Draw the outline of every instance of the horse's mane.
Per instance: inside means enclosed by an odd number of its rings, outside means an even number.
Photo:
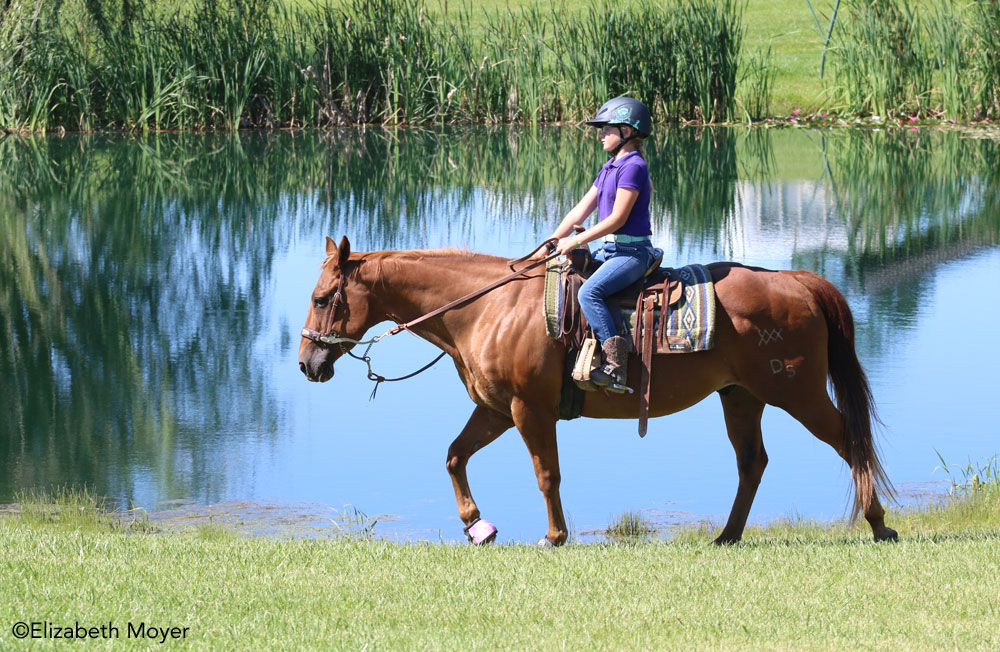
[[[450,257],[473,258],[477,257],[488,258],[495,258],[495,257],[465,249],[451,247],[447,248],[420,250],[392,250],[369,252],[359,254],[361,260],[382,261],[389,259],[414,260],[425,258],[437,258]],[[336,253],[327,255],[322,264],[322,268],[326,268],[336,257]]]
[[[489,256],[471,251],[467,249],[449,247],[447,248],[420,250],[379,251],[365,254],[364,258],[369,260],[373,259],[382,260],[391,259],[414,260],[425,258],[434,258],[457,257],[464,258],[489,257]]]
[[[356,259],[352,253],[352,262],[359,262],[372,263],[375,282],[384,282],[387,275],[386,267],[405,261],[436,260],[448,258],[471,262],[478,261],[485,263],[493,263],[502,262],[506,260],[501,258],[464,249],[450,247],[446,248],[421,250],[390,250],[358,253]],[[336,260],[336,254],[326,256],[321,268],[325,269]],[[349,278],[356,274],[363,265],[355,265],[348,272]]]

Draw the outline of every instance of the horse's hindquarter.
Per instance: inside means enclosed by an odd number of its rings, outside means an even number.
[[[734,263],[715,263],[710,266],[716,290],[716,328],[714,348],[708,351],[654,356],[651,380],[650,416],[658,416],[684,410],[713,392],[731,385],[743,386],[763,401],[777,405],[803,381],[826,380],[826,326],[824,317],[808,289],[794,278],[796,273],[748,268]],[[601,418],[636,418],[640,400],[637,394],[613,395],[600,392],[588,392],[582,415]],[[629,367],[629,386],[637,388],[641,367],[633,354]]]

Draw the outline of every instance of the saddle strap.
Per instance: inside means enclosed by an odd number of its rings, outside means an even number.
[[[657,337],[658,347],[659,350],[668,350],[667,341],[667,326],[669,321],[668,312],[669,307],[675,303],[672,299],[671,294],[671,290],[682,285],[677,281],[674,282],[674,288],[671,288],[670,282],[671,282],[669,275],[664,281],[662,285],[663,297],[663,304]]]
[[[644,437],[647,431],[651,384],[651,372],[654,343],[656,336],[654,329],[654,316],[656,304],[656,289],[640,295],[641,317],[641,327],[636,329],[640,332],[637,336],[641,345],[637,350],[640,356],[641,366],[641,371],[639,391],[639,418],[638,431],[640,437]]]
[[[579,350],[583,345],[586,338],[586,320],[582,313],[578,299],[579,288],[582,284],[582,278],[569,267],[562,275],[562,285],[561,289],[563,300],[563,306],[562,319],[559,325],[560,330],[559,339],[571,348]]]

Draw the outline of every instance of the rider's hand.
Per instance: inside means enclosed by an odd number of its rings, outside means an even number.
[[[568,256],[571,251],[579,247],[583,246],[576,235],[560,238],[556,246],[556,251],[564,256]]]

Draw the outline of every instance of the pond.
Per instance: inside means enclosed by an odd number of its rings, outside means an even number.
[[[297,369],[298,336],[324,253],[324,236],[349,235],[355,251],[453,246],[514,258],[532,249],[586,190],[603,160],[593,133],[572,127],[528,129],[353,130],[272,134],[8,137],[0,140],[0,394],[0,503],[24,489],[79,485],[150,511],[234,504],[233,513],[280,512],[321,532],[354,508],[379,521],[375,533],[397,540],[457,541],[462,535],[444,455],[474,407],[447,360],[411,381],[382,385],[373,402],[363,363],[344,359],[329,384],[309,384]],[[954,468],[991,459],[999,450],[993,381],[1000,359],[994,325],[1000,322],[1000,142],[944,131],[670,129],[651,139],[646,148],[653,182],[654,239],[670,266],[729,259],[756,266],[816,270],[842,289],[856,315],[859,356],[869,375],[880,415],[882,459],[905,504],[948,490],[939,455]],[[661,526],[704,520],[725,521],[738,479],[718,397],[711,396],[687,411],[652,420],[646,438],[638,438],[634,421],[575,420],[559,424],[563,502],[574,533],[583,540],[624,512],[639,512]],[[838,456],[783,412],[769,406],[762,427],[770,461],[750,516],[756,522],[791,516],[830,520],[846,515],[850,474]],[[498,525],[501,540],[535,542],[547,529],[544,508],[523,441],[512,430],[470,460],[469,480],[484,516]],[[438,354],[430,344],[405,334],[382,341],[371,351],[376,372],[389,377],[410,373]]]

